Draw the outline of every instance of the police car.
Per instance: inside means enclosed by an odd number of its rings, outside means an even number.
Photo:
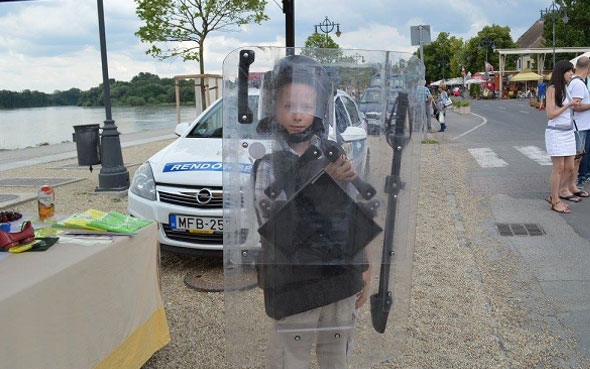
[[[160,223],[159,232],[159,242],[162,250],[171,252],[204,255],[221,252],[223,248],[222,125],[223,110],[220,98],[198,116],[192,124],[184,123],[178,124],[174,132],[180,137],[153,156],[135,171],[128,193],[128,211],[131,215],[139,218],[155,220]],[[329,138],[340,143],[348,156],[353,162],[357,173],[363,173],[367,163],[366,122],[353,99],[343,91],[338,91],[334,98],[334,115],[335,127],[330,127]],[[251,93],[249,104],[253,112],[257,112],[258,93]],[[244,164],[243,172],[249,172],[251,165]],[[256,129],[254,123],[249,129]]]

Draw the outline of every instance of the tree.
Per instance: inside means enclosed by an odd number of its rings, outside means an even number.
[[[199,62],[200,73],[204,75],[204,44],[207,36],[214,31],[229,31],[242,25],[253,23],[259,24],[263,21],[270,19],[264,13],[267,0],[134,0],[137,5],[136,14],[146,23],[135,33],[143,43],[152,44],[146,53],[162,60],[170,58],[181,57],[183,61],[194,60]],[[205,102],[203,87],[201,92],[203,105]]]
[[[426,70],[426,81],[432,81],[440,79],[444,77],[449,78],[455,76],[456,70],[452,70],[451,68],[458,65],[458,62],[453,62],[453,60],[460,52],[463,46],[463,41],[453,36],[449,37],[449,32],[441,32],[435,41],[428,45],[424,46],[424,62]]]
[[[342,52],[339,45],[327,34],[314,33],[308,37],[305,42],[304,48],[301,53],[315,59],[322,64],[330,64],[342,58]]]
[[[305,44],[305,48],[328,48],[339,49],[340,47],[332,38],[329,34],[321,34],[316,32],[311,35],[306,39]]]
[[[486,52],[487,50],[488,61],[497,71],[499,68],[499,54],[493,51],[494,48],[500,49],[517,48],[519,47],[512,39],[510,32],[510,27],[503,27],[495,24],[490,26],[486,26],[474,37],[470,39],[466,46],[467,66],[466,70],[474,72],[485,70]],[[515,69],[518,55],[508,55],[506,59],[506,69]]]
[[[424,62],[426,69],[426,81],[434,81],[443,78],[443,68],[445,78],[450,78],[460,76],[462,68],[473,73],[484,70],[486,58],[486,47],[488,55],[488,62],[498,69],[499,67],[499,55],[492,50],[495,48],[514,48],[518,47],[513,41],[510,35],[510,28],[496,25],[486,26],[474,37],[465,42],[460,38],[450,35],[446,32],[439,33],[438,38],[429,45],[424,46]],[[516,66],[517,55],[508,55],[506,61],[506,67],[510,69]],[[419,55],[419,50],[414,54]]]
[[[544,24],[543,33],[543,47],[553,47],[553,30],[552,16],[554,16],[555,22],[555,43],[556,47],[585,47],[590,44],[590,32],[587,31],[590,29],[590,2],[582,0],[556,0],[556,4],[558,5],[560,10],[554,14],[549,12],[543,15]],[[553,69],[551,57],[545,59],[545,69]],[[572,59],[577,54],[567,54],[565,55],[560,55],[559,59]],[[568,22],[565,24],[563,18],[567,12]]]

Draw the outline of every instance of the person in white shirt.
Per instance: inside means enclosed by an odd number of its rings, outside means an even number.
[[[585,155],[589,150],[590,142],[590,94],[586,82],[589,73],[590,65],[590,58],[583,56],[577,59],[575,70],[575,74],[568,87],[570,95],[574,100],[578,99],[581,103],[575,106],[574,111],[573,118],[575,122],[577,150],[575,174],[577,174],[577,184],[574,177],[572,186],[582,186],[585,180],[589,178],[590,174],[588,164],[590,158]],[[587,191],[583,191],[577,196],[584,197],[588,197]]]

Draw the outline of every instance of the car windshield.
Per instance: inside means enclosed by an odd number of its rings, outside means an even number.
[[[194,126],[187,136],[187,138],[222,138],[223,134],[223,105],[221,101],[218,101],[206,115],[202,117],[198,123]],[[258,95],[249,96],[249,106],[254,115],[254,122],[258,121],[257,111],[258,112]],[[256,124],[248,125],[250,126],[256,127]]]
[[[367,89],[363,94],[360,101],[361,104],[377,104],[381,103],[382,98],[380,89]],[[396,98],[397,94],[394,90],[390,90],[390,95],[389,93],[388,100],[389,104],[394,103]]]
[[[379,103],[381,100],[381,94],[380,90],[366,90],[363,94],[361,98],[361,103]]]

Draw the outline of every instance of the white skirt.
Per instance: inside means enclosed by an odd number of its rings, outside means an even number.
[[[576,155],[576,144],[575,135],[573,130],[565,131],[556,130],[550,129],[546,129],[545,134],[545,141],[547,154],[552,157],[571,156]]]

